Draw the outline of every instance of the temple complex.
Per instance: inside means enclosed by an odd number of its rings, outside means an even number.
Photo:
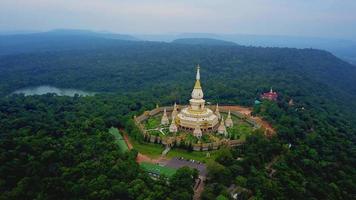
[[[273,91],[272,87],[269,92],[265,93],[264,92],[261,96],[262,99],[265,99],[273,101],[277,101],[278,95],[275,91]]]
[[[218,124],[218,116],[210,109],[205,106],[205,101],[203,98],[204,96],[200,80],[200,68],[198,64],[195,84],[191,96],[192,97],[189,101],[190,105],[184,108],[177,114],[175,122],[176,122],[179,129],[185,130],[193,132],[193,131],[199,133],[198,128],[203,132],[211,131],[215,130]]]
[[[191,92],[191,97],[188,104],[179,105],[175,102],[170,106],[159,107],[157,104],[155,109],[143,112],[139,117],[134,116],[135,123],[142,133],[145,141],[153,143],[161,144],[166,146],[165,155],[171,146],[181,147],[196,151],[204,151],[215,150],[222,146],[238,146],[244,143],[246,137],[252,134],[257,130],[265,131],[266,136],[272,135],[274,131],[269,124],[265,122],[260,118],[251,115],[253,109],[236,105],[222,105],[217,104],[213,105],[205,102],[201,81],[200,66],[197,67],[194,86]],[[277,93],[272,90],[265,97],[276,99]]]
[[[233,123],[230,111],[225,121],[220,113],[218,103],[216,106],[215,112],[205,106],[204,94],[202,88],[200,80],[200,65],[197,66],[196,78],[193,90],[191,94],[191,98],[189,101],[189,105],[184,107],[179,111],[176,103],[174,103],[173,109],[171,113],[171,124],[167,115],[166,109],[164,109],[163,115],[161,119],[161,125],[169,125],[169,132],[173,133],[177,133],[179,131],[191,132],[194,136],[199,138],[203,136],[203,134],[208,132],[212,133],[217,132],[226,136],[227,132],[226,128],[230,128],[233,127]]]

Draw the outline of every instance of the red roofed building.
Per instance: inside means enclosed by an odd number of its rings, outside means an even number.
[[[265,93],[264,92],[261,96],[262,99],[265,99],[273,101],[277,101],[278,95],[277,93],[272,90],[272,87],[271,90],[269,92]]]

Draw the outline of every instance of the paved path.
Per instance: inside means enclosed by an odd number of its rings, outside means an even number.
[[[200,163],[196,161],[193,162],[189,160],[181,159],[177,158],[173,158],[167,162],[165,166],[177,169],[185,166],[189,166],[188,167],[197,169],[199,172],[199,178],[200,180],[198,185],[194,187],[194,194],[193,199],[195,200],[199,200],[203,191],[207,173],[206,165],[204,163]]]
[[[162,151],[162,156],[166,156],[167,154],[171,149],[172,148],[167,146],[163,152]]]
[[[199,200],[201,199],[201,195],[204,190],[205,183],[205,179],[207,179],[203,176],[199,176],[200,181],[201,179],[200,183],[197,188],[194,188],[194,193],[193,200]]]
[[[269,162],[266,166],[267,171],[270,171],[268,175],[269,175],[269,176],[271,179],[276,171],[274,168],[272,168],[274,164],[278,161],[280,156],[279,155],[275,157],[274,157],[271,162]]]
[[[158,131],[163,135],[164,135],[166,134],[162,131],[166,128],[155,128],[153,129],[148,129],[145,131],[154,131],[152,130]]]

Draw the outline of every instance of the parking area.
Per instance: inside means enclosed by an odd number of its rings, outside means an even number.
[[[165,166],[177,169],[185,166],[189,166],[188,167],[197,169],[199,171],[199,175],[205,177],[207,173],[206,166],[205,164],[198,161],[185,159],[182,157],[179,158],[175,157],[168,161]]]

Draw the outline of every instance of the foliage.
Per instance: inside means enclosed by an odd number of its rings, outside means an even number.
[[[0,125],[1,134],[0,143],[0,175],[1,179],[0,190],[0,199],[144,199],[165,199],[172,193],[171,189],[178,190],[179,187],[172,188],[164,181],[153,181],[138,165],[135,161],[137,151],[132,151],[122,154],[113,135],[108,132],[108,128],[112,126],[119,126],[125,123],[123,115],[127,114],[129,102],[125,102],[125,97],[100,96],[92,97],[60,97],[53,95],[49,95],[25,97],[20,95],[0,99]],[[185,187],[180,189],[186,191],[186,196],[191,196],[192,192]],[[175,178],[176,183],[180,181],[181,176]],[[165,191],[160,197],[156,198],[161,191]],[[181,181],[189,182],[185,178]]]
[[[234,46],[193,45],[146,42],[116,42],[111,40],[92,44],[89,48],[61,49],[53,51],[0,56],[0,95],[4,96],[21,87],[44,85],[81,89],[104,93],[91,97],[59,97],[51,95],[29,97],[13,96],[0,98],[0,162],[0,190],[2,199],[97,199],[101,198],[142,199],[166,199],[173,189],[162,180],[153,181],[142,172],[134,161],[134,152],[121,154],[107,130],[111,126],[124,127],[130,136],[139,142],[143,141],[142,135],[131,119],[134,115],[153,108],[155,104],[172,105],[175,101],[181,105],[187,103],[193,83],[195,64],[201,63],[202,84],[206,99],[213,103],[251,105],[261,93],[272,87],[279,93],[278,102],[263,101],[260,105],[255,106],[253,114],[262,116],[271,123],[278,133],[276,137],[266,138],[258,133],[247,136],[245,145],[230,150],[233,160],[223,155],[208,163],[209,178],[203,198],[214,199],[220,195],[226,196],[227,189],[232,183],[239,184],[249,190],[256,199],[354,199],[356,157],[355,148],[356,68],[340,60],[328,52],[310,49],[265,48]],[[175,190],[174,195],[182,199],[191,198],[191,191],[185,188]],[[294,106],[287,105],[292,98]]]

